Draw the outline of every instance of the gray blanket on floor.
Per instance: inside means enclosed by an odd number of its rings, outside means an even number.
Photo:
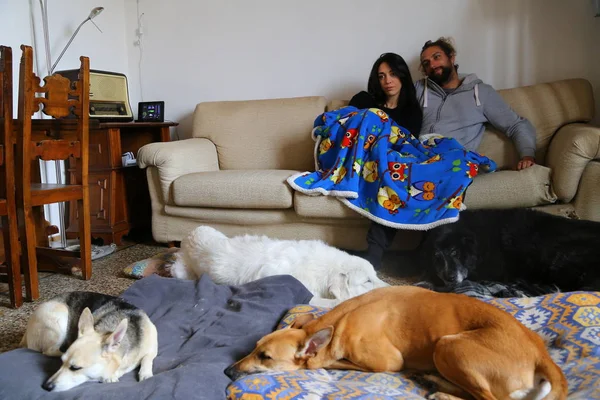
[[[284,275],[265,278],[238,287],[217,285],[206,275],[198,281],[187,281],[161,277],[154,275],[135,282],[121,297],[145,311],[158,329],[159,351],[153,367],[154,377],[142,382],[137,382],[137,369],[122,377],[118,383],[102,383],[89,382],[65,392],[47,393],[40,385],[60,367],[60,359],[47,357],[39,353],[26,349],[19,349],[0,354],[0,399],[129,399],[223,399],[230,380],[223,372],[226,367],[252,350],[257,340],[274,329],[287,310],[295,305],[307,303],[313,296],[301,283],[291,276]]]

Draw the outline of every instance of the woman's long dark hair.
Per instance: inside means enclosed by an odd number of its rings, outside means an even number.
[[[398,101],[398,107],[407,108],[407,112],[414,113],[418,113],[418,115],[423,115],[417,99],[416,92],[410,71],[406,62],[400,55],[393,53],[384,53],[377,59],[372,68],[368,82],[368,92],[375,100],[377,104],[381,106],[385,105],[387,98],[383,90],[379,81],[378,72],[380,65],[385,62],[389,66],[396,76],[400,79],[402,86]]]

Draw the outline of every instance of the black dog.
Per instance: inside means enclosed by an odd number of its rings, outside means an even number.
[[[455,286],[467,278],[472,281],[492,281],[505,283],[524,282],[537,285],[555,285],[562,291],[587,290],[600,290],[600,223],[566,218],[528,209],[462,211],[457,222],[435,228],[428,232],[419,250],[419,259],[424,272],[424,279],[435,285],[443,283],[447,287]]]

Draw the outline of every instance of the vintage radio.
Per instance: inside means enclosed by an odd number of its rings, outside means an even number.
[[[90,102],[89,117],[104,122],[128,122],[133,120],[133,116],[130,105],[127,78],[124,74],[112,72],[95,70],[90,70]],[[54,72],[63,76],[73,81],[77,80],[79,69],[70,70],[56,71]]]

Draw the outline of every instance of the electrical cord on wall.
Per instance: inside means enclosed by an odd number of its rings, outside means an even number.
[[[143,35],[144,35],[142,19],[143,19],[144,13],[140,13],[140,8],[139,6],[140,0],[137,0],[136,4],[137,6],[137,17],[138,15],[137,22],[138,26],[137,28],[136,35],[139,39],[135,42],[139,48],[140,53],[139,56],[138,67],[139,83],[140,95],[141,101],[144,101],[143,90],[142,68],[143,54]]]
[[[143,22],[144,12],[140,13],[140,0],[136,0],[137,22],[137,26],[136,35],[138,39],[135,43],[139,48],[140,54],[139,53],[138,70],[139,83],[140,97],[140,101],[144,102],[143,87],[143,74],[142,67],[144,47],[143,39],[144,33]],[[180,139],[177,129],[174,129],[177,140],[181,140]],[[165,122],[174,122],[168,120]]]

